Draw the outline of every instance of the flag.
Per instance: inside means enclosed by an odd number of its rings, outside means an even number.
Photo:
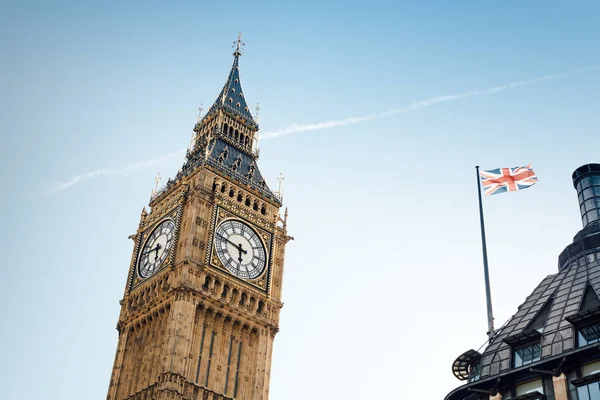
[[[535,184],[538,180],[534,171],[532,170],[530,164],[525,167],[503,168],[479,172],[482,180],[485,195],[487,196],[502,193],[509,191],[518,191],[529,187]]]

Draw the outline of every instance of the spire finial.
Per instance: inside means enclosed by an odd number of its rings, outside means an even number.
[[[201,121],[201,119],[203,108],[203,104],[202,102],[198,108],[199,113],[198,114],[196,121],[197,123]]]
[[[233,46],[231,46],[235,48],[233,55],[237,57],[242,55],[243,47],[245,44],[241,39],[242,35],[241,32],[240,32],[236,41],[233,42]]]
[[[152,196],[154,196],[158,191],[159,184],[162,179],[161,173],[159,172],[158,172],[155,178],[155,182],[156,182],[154,190],[152,192]]]
[[[194,129],[192,133],[189,149],[191,152],[195,146],[195,141],[197,134],[196,130]],[[196,118],[196,125],[201,122],[202,116],[203,107],[203,103],[202,102],[198,108],[198,111],[199,109],[198,115]]]
[[[283,197],[283,182],[285,178],[282,172],[280,172],[278,178],[277,176],[278,184],[278,190],[277,194],[280,199],[284,198]]]

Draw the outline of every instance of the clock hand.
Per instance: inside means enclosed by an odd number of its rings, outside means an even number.
[[[158,254],[158,250],[162,247],[159,242],[158,244],[157,242],[157,244],[154,248],[142,253],[141,255],[143,256],[144,255],[150,253],[154,251],[157,251]]]
[[[247,254],[247,251],[242,248],[242,244],[241,243],[237,245],[236,246],[240,253],[240,257],[241,257],[241,253]]]
[[[159,250],[163,247],[159,244],[161,243],[157,243],[156,248],[155,246],[156,254],[155,252],[155,257],[154,261],[156,262],[158,258],[158,250]]]
[[[242,249],[242,248],[241,244],[237,244],[232,241],[228,238],[218,234],[216,235],[218,236],[236,247],[237,249],[245,254],[247,254],[247,251]]]

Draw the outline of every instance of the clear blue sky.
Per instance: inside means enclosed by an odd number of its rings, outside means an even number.
[[[260,102],[263,136],[287,130],[295,132],[262,140],[260,168],[273,188],[280,170],[285,174],[285,202],[290,211],[289,231],[297,239],[288,245],[281,330],[276,339],[271,386],[272,400],[356,398],[379,394],[394,397],[438,399],[460,383],[451,376],[451,362],[462,352],[485,342],[486,323],[474,165],[489,169],[532,163],[540,183],[525,191],[485,199],[492,286],[497,325],[504,323],[543,277],[556,272],[557,256],[582,226],[569,174],[583,163],[599,162],[600,94],[599,2],[520,1],[222,2],[74,2],[7,1],[0,4],[0,100],[3,232],[0,246],[3,284],[0,341],[5,344],[0,373],[4,398],[97,399],[105,397],[117,342],[116,323],[133,245],[126,237],[136,230],[141,209],[148,201],[157,171],[172,177],[182,164],[200,102],[209,107],[221,89],[232,63],[231,43],[241,30],[247,48],[240,62],[242,84],[249,104]],[[307,130],[312,125],[336,120],[335,127]]]

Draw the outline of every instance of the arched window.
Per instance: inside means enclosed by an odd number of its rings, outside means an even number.
[[[221,189],[221,193],[225,193],[226,189],[226,188],[225,184],[222,184]]]
[[[203,289],[206,290],[208,290],[211,280],[211,279],[208,275],[205,279],[205,281],[203,285]]]
[[[242,202],[243,200],[243,198],[241,193],[242,192],[238,193],[237,200],[238,202]]]
[[[243,145],[245,136],[242,133],[239,138],[239,144]]]
[[[233,188],[230,188],[229,195],[229,197],[234,197],[234,193],[235,195]]]
[[[262,213],[260,214],[266,215],[266,208],[263,204],[260,211]]]
[[[227,134],[229,129],[228,124],[225,123],[224,126],[223,131],[225,135]]]
[[[248,135],[245,139],[245,141],[244,145],[247,146],[248,146],[249,142],[249,137]]]
[[[251,202],[248,196],[247,196],[245,200],[245,204],[246,206],[250,206],[251,204]]]
[[[255,200],[253,204],[253,210],[258,211],[258,202]]]
[[[239,139],[239,131],[237,130],[235,130],[234,136],[234,140],[237,142]]]

